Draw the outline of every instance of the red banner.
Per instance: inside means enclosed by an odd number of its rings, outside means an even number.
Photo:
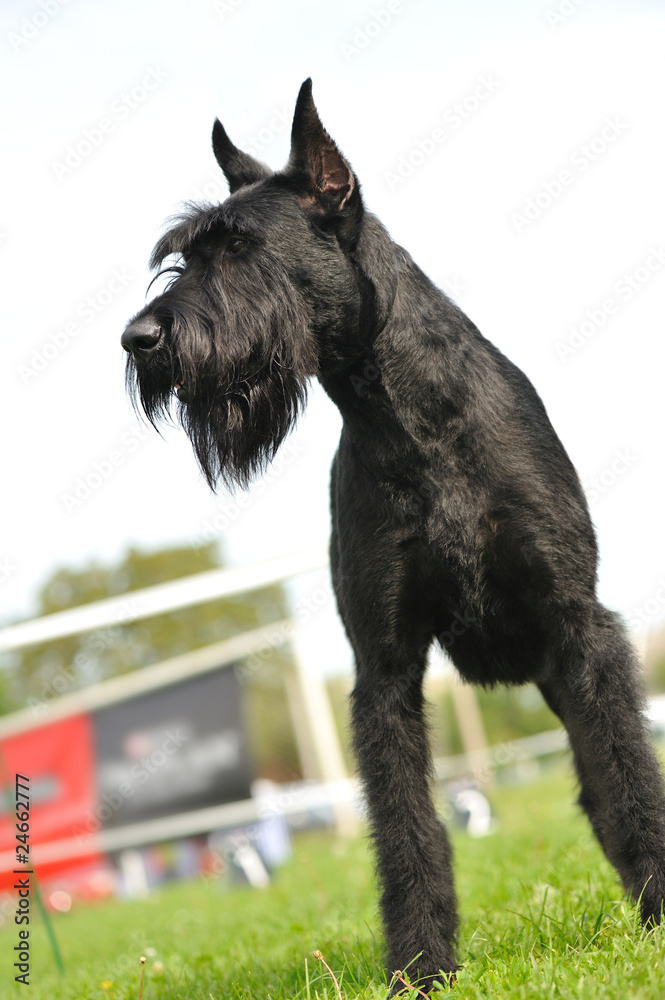
[[[0,745],[0,779],[2,786],[0,812],[0,891],[11,888],[15,879],[12,870],[18,866],[12,860],[18,849],[23,849],[23,838],[17,842],[16,791],[15,787],[16,773],[28,778],[28,790],[21,793],[29,799],[28,864],[36,860],[35,871],[41,882],[46,884],[53,875],[75,869],[79,873],[105,867],[105,859],[92,848],[76,859],[39,863],[39,846],[56,841],[71,840],[96,804],[95,761],[91,715],[77,715],[6,738]],[[18,809],[26,809],[23,798]]]

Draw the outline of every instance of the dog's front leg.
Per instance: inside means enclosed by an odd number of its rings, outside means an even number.
[[[430,756],[422,690],[424,656],[398,665],[394,662],[377,664],[359,654],[357,683],[353,695],[353,727],[356,756],[363,780],[377,859],[377,869],[382,891],[381,906],[388,949],[388,974],[408,966],[411,978],[422,977],[426,989],[435,978],[443,979],[438,970],[449,973],[457,968],[452,947],[458,922],[451,864],[451,850],[446,833],[435,813],[430,790]]]
[[[339,609],[356,656],[357,680],[352,697],[353,732],[356,756],[365,791],[381,889],[381,906],[388,949],[388,974],[407,968],[412,981],[421,976],[424,989],[457,969],[453,945],[458,923],[449,841],[434,809],[431,786],[431,760],[422,687],[428,649],[433,635],[432,596],[435,589],[429,575],[437,572],[424,545],[393,517],[373,491],[373,484],[343,448],[332,475],[333,529],[331,560]]]

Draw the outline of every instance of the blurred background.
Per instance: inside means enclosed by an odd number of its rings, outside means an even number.
[[[238,145],[278,169],[288,158],[290,121],[299,85],[311,74],[321,119],[352,162],[368,204],[429,275],[533,381],[584,483],[600,543],[599,597],[624,616],[644,657],[651,691],[665,690],[665,563],[662,389],[665,258],[662,115],[663,7],[654,0],[474,2],[383,0],[368,4],[254,0],[69,2],[8,0],[0,11],[5,152],[0,237],[4,291],[3,346],[6,410],[2,440],[4,527],[0,537],[1,636],[0,737],[4,783],[18,770],[33,780],[33,836],[50,907],[67,910],[74,900],[112,893],[140,894],[166,878],[203,874],[261,884],[288,854],[291,833],[313,825],[351,829],[359,814],[346,733],[352,659],[334,607],[325,560],[329,523],[327,486],[341,419],[318,385],[313,385],[307,412],[264,478],[243,495],[210,494],[180,429],[157,434],[138,420],[124,397],[122,328],[145,301],[148,256],[166,221],[187,200],[219,202],[227,191],[209,144],[215,115]],[[565,745],[535,688],[473,695],[454,680],[442,656],[434,654],[429,682],[434,750],[449,814],[479,833],[492,829],[486,796],[492,780],[525,780]],[[148,615],[146,589],[212,572],[224,596],[200,597]],[[12,631],[18,624],[110,599],[94,625]],[[0,869],[11,871],[13,826],[0,816]],[[222,575],[247,567],[249,578]]]

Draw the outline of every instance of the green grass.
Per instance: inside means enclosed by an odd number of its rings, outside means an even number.
[[[339,844],[328,835],[307,835],[296,840],[296,855],[269,890],[227,889],[198,882],[169,886],[145,901],[115,901],[77,909],[54,920],[67,968],[64,979],[55,969],[42,925],[34,923],[31,937],[32,965],[29,992],[13,982],[14,928],[0,932],[0,997],[26,995],[32,1000],[138,999],[139,956],[147,953],[143,1000],[182,998],[194,1000],[332,1000],[337,994],[330,974],[311,954],[318,948],[340,982],[345,1000],[386,1000],[387,988],[381,964],[381,939],[369,851],[364,839]],[[613,873],[574,806],[572,780],[559,772],[526,787],[497,790],[491,794],[501,823],[499,832],[479,841],[455,835],[456,872],[462,919],[458,956],[463,965],[456,984],[445,995],[452,1000],[490,997],[505,1000],[549,998],[632,1000],[665,997],[664,929],[643,933],[637,922],[635,908],[625,903]]]

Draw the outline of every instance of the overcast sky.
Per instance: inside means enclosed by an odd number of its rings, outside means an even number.
[[[327,483],[340,423],[336,410],[315,385],[307,413],[262,487],[246,495],[242,510],[208,491],[181,430],[160,437],[139,424],[125,399],[119,338],[127,319],[145,303],[149,253],[167,218],[188,198],[222,199],[227,193],[210,148],[210,129],[217,114],[235,140],[278,169],[287,157],[291,113],[299,86],[311,74],[321,118],[357,170],[367,203],[435,281],[454,297],[488,338],[530,375],[587,488],[601,547],[600,596],[608,605],[652,628],[665,617],[665,565],[663,435],[665,216],[662,60],[665,14],[657,2],[475,2],[420,0],[327,3],[256,0],[205,2],[8,1],[0,13],[4,197],[0,216],[5,414],[2,437],[4,528],[0,542],[1,619],[30,614],[36,589],[56,567],[116,558],[131,544],[149,548],[218,537],[228,564],[249,563],[327,541]],[[330,665],[348,656],[338,641],[329,600],[314,631]]]

